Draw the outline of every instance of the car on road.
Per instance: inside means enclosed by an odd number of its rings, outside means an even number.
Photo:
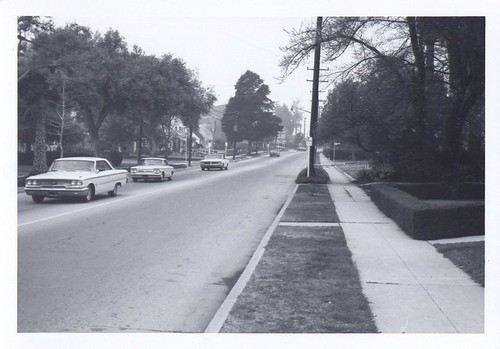
[[[152,180],[162,181],[166,179],[171,181],[174,173],[174,168],[170,166],[167,160],[163,158],[153,157],[148,157],[140,159],[139,165],[131,167],[131,176],[133,181],[136,182],[140,179],[144,180],[154,179]]]
[[[221,170],[227,170],[229,165],[229,161],[225,156],[224,154],[207,154],[204,159],[200,161],[200,166],[202,171],[217,168]]]
[[[85,202],[91,201],[95,195],[106,193],[110,196],[116,196],[119,188],[128,182],[128,171],[123,169],[115,169],[107,159],[95,157],[69,157],[56,159],[49,168],[48,172],[41,174],[28,177],[25,182],[25,193],[31,196],[34,202],[39,203],[43,201],[46,197],[51,198],[61,198],[74,197],[82,199]]]
[[[280,157],[281,150],[277,148],[273,149],[270,149],[269,153],[270,157]]]
[[[300,146],[296,149],[299,151],[306,151],[307,150],[306,147],[302,146]]]

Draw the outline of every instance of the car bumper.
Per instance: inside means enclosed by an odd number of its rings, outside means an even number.
[[[88,188],[74,189],[63,189],[59,188],[55,189],[39,188],[25,188],[25,193],[31,196],[36,195],[34,196],[55,197],[77,197],[86,196],[88,192]]]
[[[200,164],[200,167],[203,168],[222,168],[226,166],[222,163],[223,164]]]
[[[160,172],[160,174],[146,173],[148,174],[135,173],[133,174],[131,174],[131,178],[134,179],[160,179],[162,176]]]

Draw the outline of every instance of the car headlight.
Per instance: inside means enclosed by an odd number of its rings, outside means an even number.
[[[137,168],[131,168],[131,172],[133,173],[137,172]]]
[[[83,186],[83,181],[79,180],[72,180],[70,184],[67,186],[74,187],[78,187]]]
[[[160,169],[155,169],[152,171],[156,174],[159,174],[161,172]]]
[[[25,183],[26,185],[27,186],[35,186],[37,185],[37,181],[36,180],[28,179],[28,181],[27,179]]]

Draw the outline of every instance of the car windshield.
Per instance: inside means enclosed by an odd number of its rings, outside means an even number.
[[[222,154],[209,154],[211,155],[206,155],[206,157],[204,158],[209,159],[221,159],[223,158]]]
[[[157,165],[161,165],[163,164],[163,160],[161,159],[142,159],[141,164],[144,165],[153,165],[153,166]]]
[[[94,171],[94,163],[93,161],[83,160],[56,160],[52,165],[50,170],[53,171]]]

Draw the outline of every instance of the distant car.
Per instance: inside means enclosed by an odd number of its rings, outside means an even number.
[[[280,154],[281,150],[279,149],[271,149],[269,152],[270,157],[280,157]]]
[[[227,170],[229,165],[229,160],[226,158],[224,154],[207,154],[204,159],[200,161],[200,166],[202,171],[207,170],[209,170],[213,168],[217,168],[221,170]]]
[[[302,146],[300,146],[296,149],[299,151],[306,151],[306,148]]]
[[[128,182],[128,171],[123,169],[114,169],[107,159],[90,157],[70,157],[68,158],[61,158],[54,160],[48,172],[41,174],[28,177],[25,183],[25,193],[31,196],[33,201],[37,203],[41,202],[46,198],[77,197],[87,202],[93,199],[95,195],[106,193],[110,196],[116,196],[119,188]]]
[[[140,179],[144,180],[148,180],[150,179],[160,181],[166,180],[171,180],[174,173],[174,168],[170,166],[167,160],[163,158],[151,157],[146,158],[142,158],[139,165],[131,167],[131,176],[133,181],[136,182]]]

